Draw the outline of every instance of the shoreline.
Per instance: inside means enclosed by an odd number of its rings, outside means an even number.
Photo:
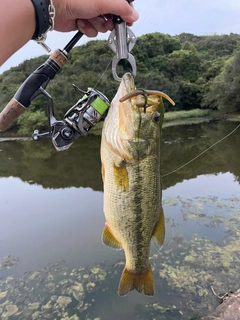
[[[181,115],[182,111],[176,111],[171,114],[176,115],[179,113],[179,118],[176,119],[176,116],[174,116],[174,120],[170,115],[170,117],[166,117],[163,124],[163,128],[171,126],[180,125],[192,125],[205,122],[218,121],[223,121],[240,122],[240,112],[224,113],[225,114],[218,112],[220,111],[212,111],[208,110],[207,114],[202,116],[190,116],[196,111],[194,110],[190,111],[185,111],[184,113],[184,117],[181,117]]]
[[[166,115],[163,124],[163,129],[167,127],[181,125],[192,125],[206,122],[217,121],[221,121],[240,122],[240,112],[236,112],[226,113],[223,114],[218,111],[206,110],[201,110],[200,108],[199,116],[196,115],[196,109],[188,111],[179,111],[171,112],[164,114]],[[5,133],[0,134],[0,143],[7,141],[28,140],[32,140],[31,136],[19,136],[15,133],[13,134],[9,133],[7,136],[7,132],[3,132]],[[89,135],[97,135],[97,136],[101,135],[103,124],[102,120],[97,126],[90,131]],[[206,115],[201,115],[201,113],[204,114]]]

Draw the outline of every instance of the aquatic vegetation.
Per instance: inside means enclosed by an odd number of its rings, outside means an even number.
[[[16,314],[18,310],[18,307],[16,305],[9,303],[10,304],[5,304],[4,308],[4,312],[2,314],[2,319],[9,319],[7,318]]]
[[[58,297],[56,302],[58,303],[60,307],[65,307],[72,302],[72,299],[70,297],[64,296],[60,296]]]
[[[240,248],[240,202],[238,198],[220,199],[211,197],[186,199],[180,197],[163,199],[165,211],[175,208],[179,219],[187,223],[193,223],[201,230],[211,228],[212,232],[220,227],[222,237],[214,240],[201,236],[197,233],[185,238],[178,230],[178,224],[174,222],[174,213],[166,221],[167,231],[170,235],[173,229],[173,235],[160,252],[155,250],[150,259],[155,279],[155,296],[148,301],[137,304],[133,312],[123,316],[127,320],[135,318],[141,320],[149,318],[159,320],[175,320],[198,319],[202,316],[209,314],[219,304],[212,291],[211,286],[218,292],[236,291],[239,287],[240,275]],[[8,277],[0,278],[0,318],[4,320],[40,320],[51,319],[76,320],[80,319],[99,320],[104,319],[103,310],[107,308],[109,315],[114,309],[121,299],[125,303],[124,298],[117,297],[116,288],[124,261],[120,260],[113,265],[106,262],[74,269],[70,269],[64,261],[53,263],[40,270],[26,272],[21,278]],[[119,312],[123,312],[119,306]]]
[[[5,269],[8,269],[14,266],[18,263],[19,259],[12,256],[12,255],[8,255],[6,256],[1,259],[0,260],[0,270],[3,269],[1,270]]]

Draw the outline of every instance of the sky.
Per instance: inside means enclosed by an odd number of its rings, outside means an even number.
[[[172,35],[176,35],[183,32],[192,33],[198,35],[208,35],[219,34],[240,33],[240,0],[147,0],[135,0],[134,5],[139,13],[139,19],[131,28],[137,37],[152,32],[160,32]],[[0,67],[0,74],[11,67],[16,66],[25,60],[39,56],[48,53],[39,45],[35,41],[30,41]],[[68,42],[75,33],[61,33],[53,31],[48,33],[46,44],[52,49],[52,53],[56,49],[62,49]],[[83,37],[78,43],[78,46],[94,38]],[[109,33],[104,34],[99,34],[96,39],[108,39]]]

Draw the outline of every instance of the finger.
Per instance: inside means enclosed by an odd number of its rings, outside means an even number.
[[[104,33],[114,28],[112,20],[108,20],[104,17],[100,16],[98,17],[86,20],[80,19],[77,20],[77,23],[79,30],[89,37],[93,37],[97,35],[99,31],[100,32]]]
[[[105,14],[100,16],[103,17],[105,20],[106,21],[105,26],[108,30],[112,30],[114,27],[114,25],[112,21],[113,15],[111,14]],[[134,24],[132,23],[127,23],[128,26],[132,26]]]
[[[112,20],[112,14],[103,14],[105,15],[100,15],[106,20]]]
[[[88,18],[88,22],[99,32],[107,32],[107,31],[112,29],[113,28],[113,24],[112,19],[108,20],[105,16],[100,16],[95,18],[89,19]]]
[[[137,20],[139,16],[137,11],[135,10],[133,6],[128,4],[129,3],[125,0],[120,0],[116,1],[110,0],[105,0],[107,1],[102,1],[98,3],[98,8],[99,14],[104,14],[102,15],[109,13],[121,16],[122,19],[128,23],[132,23],[136,21]]]
[[[98,34],[98,30],[94,28],[94,27],[89,21],[81,19],[78,19],[77,22],[77,26],[80,31],[88,37],[96,37]]]
[[[107,32],[108,31],[109,31],[113,30],[114,26],[114,24],[111,18],[110,20],[106,20],[104,25]]]

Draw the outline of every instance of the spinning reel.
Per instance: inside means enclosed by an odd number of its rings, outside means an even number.
[[[69,109],[64,116],[64,120],[60,121],[56,120],[54,114],[53,101],[51,97],[46,90],[41,87],[40,89],[41,93],[45,96],[48,102],[49,131],[44,133],[39,133],[39,130],[35,130],[32,136],[33,140],[37,141],[38,140],[45,137],[51,137],[53,144],[57,151],[67,150],[79,136],[87,136],[90,130],[100,121],[102,117],[109,107],[110,105],[109,101],[105,95],[98,91],[92,88],[90,88],[85,92],[82,91],[74,85],[73,85],[79,92],[84,93],[83,97],[78,100],[76,104]]]

